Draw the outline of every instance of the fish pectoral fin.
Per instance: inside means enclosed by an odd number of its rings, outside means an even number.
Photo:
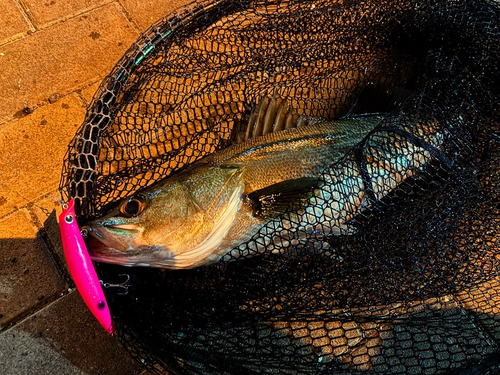
[[[252,192],[247,196],[253,208],[254,216],[264,219],[271,219],[281,214],[293,203],[298,201],[301,197],[306,201],[308,197],[308,193],[312,193],[312,189],[318,184],[318,177],[304,177],[301,178],[283,181]]]

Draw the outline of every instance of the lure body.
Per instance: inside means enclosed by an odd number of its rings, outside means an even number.
[[[108,305],[105,298],[104,293],[89,255],[76,220],[74,209],[74,200],[70,200],[59,217],[61,236],[66,260],[72,277],[78,290],[87,306],[96,318],[108,333],[112,334],[114,330]]]

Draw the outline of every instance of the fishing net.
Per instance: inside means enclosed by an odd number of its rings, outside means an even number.
[[[384,120],[361,141],[321,173],[318,184],[309,193],[309,205],[298,200],[214,265],[179,271],[99,265],[98,271],[106,281],[118,281],[122,272],[131,276],[128,294],[107,293],[121,343],[152,373],[191,374],[319,374],[386,373],[415,374],[454,373],[465,374],[500,373],[500,286],[499,263],[500,185],[499,110],[500,4],[495,1],[442,0],[346,1],[205,1],[192,4],[158,21],[138,39],[103,81],[67,153],[60,188],[65,199],[74,198],[81,223],[102,214],[117,201],[164,178],[221,149],[246,139],[245,128],[262,102],[286,105],[290,122],[296,124],[304,118],[326,121],[372,113]],[[339,232],[320,239],[301,232],[307,225]]]

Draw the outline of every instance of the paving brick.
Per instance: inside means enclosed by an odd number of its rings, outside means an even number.
[[[108,334],[95,319],[84,304],[79,294],[75,291],[53,303],[33,316],[14,327],[18,331],[26,332],[32,337],[36,337],[43,340],[58,353],[62,354],[67,359],[85,373],[91,375],[139,374],[141,370],[140,366],[131,358],[115,337]]]
[[[62,211],[61,201],[61,196],[58,189],[49,193],[45,196],[36,201],[29,206],[30,210],[34,213],[38,221],[37,224],[39,227],[43,227],[47,229],[47,226],[58,225],[56,218],[58,219],[60,214]]]
[[[27,116],[0,126],[0,169],[2,173],[2,179],[0,183],[0,216],[12,211],[15,207],[23,206],[40,196],[56,189],[59,184],[63,158],[70,141],[83,120],[85,112],[82,106],[82,102],[76,94],[72,94],[50,105],[43,106]]]
[[[148,29],[151,24],[174,10],[192,2],[192,0],[157,0],[159,1],[151,0],[119,0],[129,14],[132,20],[137,24],[141,31]]]
[[[40,338],[34,337],[27,333],[14,329],[10,329],[0,335],[0,362],[2,365],[2,375],[38,374],[36,375],[46,374],[86,375],[70,362],[62,355],[49,346],[50,345]]]
[[[2,101],[0,101],[0,124],[16,115],[20,115],[25,105],[30,107],[48,100],[49,96],[55,93],[66,94],[104,77],[136,38],[138,34],[125,17],[121,8],[115,3],[104,6],[37,32],[26,38],[4,45],[0,47],[0,87],[2,87]]]
[[[64,250],[62,246],[58,221],[59,216],[62,210],[61,204],[55,199],[62,199],[57,191],[51,193],[46,197],[36,201],[33,205],[28,206],[29,210],[34,214],[37,219],[37,223],[36,223],[46,236],[44,240],[48,242],[51,249],[56,256],[59,263],[61,265],[66,276],[69,277],[69,272],[64,255]]]
[[[37,26],[42,27],[57,20],[64,19],[71,16],[96,7],[105,3],[108,3],[114,0],[22,0],[23,5],[28,9],[31,16]]]
[[[100,85],[101,81],[99,81],[89,86],[84,88],[80,91],[80,95],[81,95],[85,103],[85,106],[89,107],[88,106],[91,102],[93,98],[93,97]]]
[[[59,274],[49,253],[43,242],[37,235],[37,230],[31,222],[28,214],[25,210],[21,210],[0,222],[0,281],[0,328],[14,318],[41,304],[46,300],[64,291],[67,287],[64,281]]]
[[[0,13],[0,45],[8,41],[27,33],[29,30],[33,31],[30,25],[26,20],[23,15],[21,10],[13,0],[2,1],[2,10]]]

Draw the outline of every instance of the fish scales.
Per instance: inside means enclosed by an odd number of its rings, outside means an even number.
[[[266,126],[270,133],[230,146],[203,159],[177,174],[167,178],[147,189],[121,201],[115,210],[87,225],[89,250],[94,260],[130,266],[147,266],[174,269],[192,268],[214,263],[222,259],[229,260],[266,251],[282,252],[287,246],[302,247],[311,239],[316,240],[315,247],[326,246],[328,236],[354,233],[347,223],[370,205],[363,175],[352,148],[364,139],[364,161],[366,173],[373,186],[372,197],[381,199],[430,160],[432,154],[397,134],[372,132],[382,121],[382,116],[372,115],[330,122],[309,121],[309,125],[278,131]],[[444,139],[432,122],[428,130],[434,134],[428,144],[439,149]],[[398,151],[387,146],[392,143],[399,145]],[[292,205],[299,210],[286,211]]]
[[[217,165],[244,165],[244,174],[246,193],[252,192],[282,181],[291,180],[300,177],[317,177],[322,169],[339,159],[351,148],[362,139],[381,121],[380,116],[366,119],[352,119],[329,122],[295,128],[291,131],[281,131],[252,139],[209,156],[205,162]]]

